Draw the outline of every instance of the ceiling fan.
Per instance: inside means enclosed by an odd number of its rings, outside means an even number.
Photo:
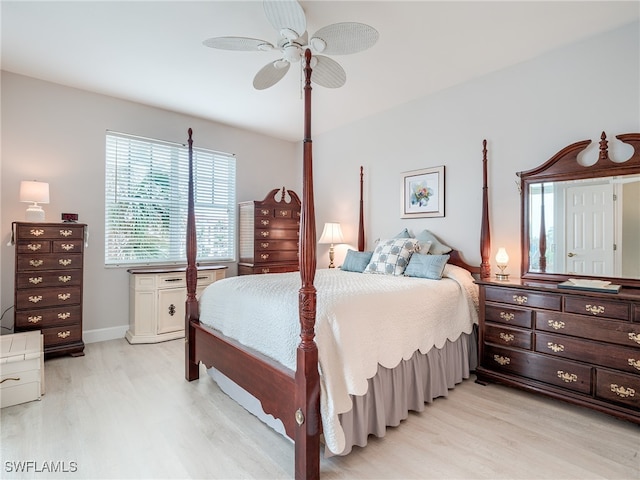
[[[310,49],[313,55],[311,65],[313,69],[312,80],[316,84],[330,88],[338,88],[346,83],[346,72],[337,62],[321,53],[329,55],[339,55],[356,53],[367,49],[375,44],[379,36],[378,31],[369,25],[353,22],[347,22],[332,24],[322,28],[309,38],[306,28],[306,19],[304,11],[297,0],[264,0],[264,13],[271,24],[279,33],[280,37],[275,45],[267,41],[253,38],[228,36],[209,38],[202,43],[206,46],[219,49],[243,51],[273,51],[280,50],[282,57],[265,65],[254,77],[253,85],[256,90],[263,90],[274,85],[286,75],[292,63],[300,62],[306,49]]]

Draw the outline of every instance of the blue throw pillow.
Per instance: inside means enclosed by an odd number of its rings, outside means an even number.
[[[416,277],[439,280],[442,276],[445,267],[450,257],[449,255],[414,254],[411,257],[408,265],[404,273],[405,276]]]
[[[349,249],[347,252],[344,262],[340,268],[345,271],[348,271],[362,273],[365,269],[369,263],[373,252],[369,251],[360,252]]]
[[[393,238],[412,238],[412,236],[409,232],[407,228],[404,228],[401,232],[394,236]]]
[[[423,245],[429,242],[431,242],[430,248],[428,250],[428,253],[435,255],[439,255],[444,254],[451,252],[452,248],[440,242],[430,231],[425,229],[416,236],[419,243]],[[426,254],[427,252],[425,249],[420,249],[421,253]]]

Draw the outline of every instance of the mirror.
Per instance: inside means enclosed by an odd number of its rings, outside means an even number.
[[[592,141],[588,140],[570,145],[536,169],[519,173],[522,189],[522,278],[562,281],[568,278],[597,277],[611,280],[627,286],[640,286],[640,134],[626,134],[615,137],[634,148],[632,154],[626,161],[614,162],[609,158],[608,144],[604,131],[601,136],[598,161],[589,167],[580,163],[579,156]]]

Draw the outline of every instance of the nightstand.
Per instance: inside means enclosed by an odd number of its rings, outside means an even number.
[[[0,404],[2,408],[39,399],[44,392],[43,336],[39,330],[0,336]]]

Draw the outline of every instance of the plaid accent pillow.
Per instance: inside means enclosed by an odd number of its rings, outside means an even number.
[[[416,247],[417,240],[413,238],[395,238],[387,240],[381,240],[376,247],[369,263],[363,273],[391,275],[401,275],[403,274]]]

